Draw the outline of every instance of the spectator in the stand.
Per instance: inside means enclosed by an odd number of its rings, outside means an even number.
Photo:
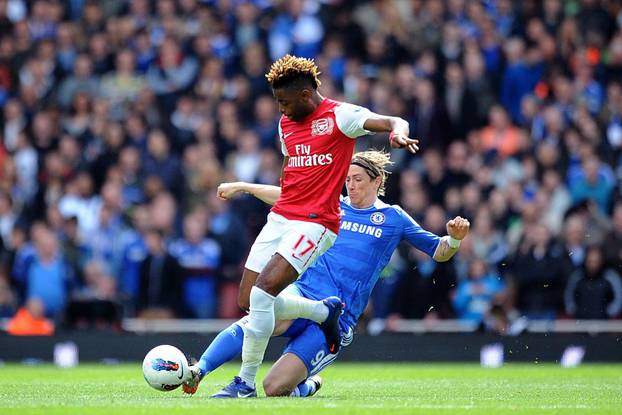
[[[183,301],[191,317],[206,318],[215,318],[217,314],[218,294],[218,278],[221,262],[221,249],[216,241],[206,236],[207,228],[205,212],[195,211],[185,217],[183,225],[183,237],[171,243],[169,251],[177,260],[181,266],[183,275],[182,296]]]
[[[106,271],[106,265],[96,260],[88,261],[84,266],[84,283],[80,290],[77,290],[73,297],[74,299],[89,300],[114,300],[116,297],[116,281],[114,277]]]
[[[35,243],[35,254],[27,268],[25,278],[25,289],[26,299],[38,298],[42,301],[44,308],[44,314],[49,317],[58,317],[63,310],[73,281],[73,276],[66,264],[59,248],[59,242],[56,236],[49,229],[45,228],[40,233]]]
[[[177,260],[165,250],[163,234],[155,229],[150,229],[146,232],[145,239],[148,251],[148,255],[141,264],[140,275],[139,293],[136,304],[139,317],[148,318],[171,318],[181,315],[181,286],[182,282],[181,269]]]
[[[194,141],[194,134],[199,127],[202,121],[202,118],[196,107],[195,102],[190,96],[182,96],[177,102],[176,110],[172,113],[170,118],[173,146],[177,153],[182,153],[186,146]]]
[[[121,190],[119,185],[108,181],[104,186],[102,192],[102,204],[98,212],[97,223],[95,227],[84,239],[86,245],[92,259],[97,260],[105,266],[105,271],[112,275],[119,275],[122,259],[122,253],[123,247],[119,242],[124,231],[121,215]]]
[[[100,94],[109,100],[111,108],[111,118],[118,120],[126,117],[132,103],[136,98],[140,90],[146,86],[145,80],[142,76],[138,76],[135,71],[135,58],[133,52],[127,48],[118,52],[116,56],[116,71],[102,77],[100,87]]]
[[[92,102],[90,92],[84,91],[79,91],[73,96],[71,113],[61,119],[61,123],[64,131],[73,136],[81,136],[87,132],[92,122],[91,104]]]
[[[118,165],[121,177],[122,195],[122,200],[129,205],[142,203],[144,199],[144,195],[142,187],[142,178],[140,174],[141,164],[141,159],[139,150],[132,146],[127,146],[121,150],[118,161]]]
[[[154,130],[149,134],[148,141],[148,153],[143,165],[143,172],[145,176],[156,176],[161,179],[166,188],[177,196],[181,195],[183,179],[180,166],[180,161],[175,155],[170,152],[170,142],[162,130]]]
[[[88,42],[88,52],[93,61],[93,70],[96,75],[101,75],[113,69],[113,58],[110,52],[110,40],[108,35],[103,32],[97,32],[91,36]]]
[[[571,215],[566,220],[564,226],[563,242],[563,247],[568,256],[570,264],[573,270],[581,266],[584,262],[587,248],[586,237],[587,231],[585,222],[582,216],[578,215]]]
[[[260,145],[259,138],[255,132],[247,129],[240,132],[237,143],[237,150],[227,161],[228,168],[235,176],[237,181],[253,182],[257,176],[261,161],[261,154],[259,151]]]
[[[5,104],[3,110],[3,127],[2,132],[4,147],[9,151],[13,151],[17,148],[18,135],[26,128],[27,122],[21,102],[17,99],[13,98],[8,100]]]
[[[68,109],[75,96],[78,92],[94,93],[98,88],[98,79],[93,73],[93,64],[91,58],[86,54],[81,54],[76,58],[73,69],[73,75],[68,77],[60,84],[58,92],[58,102],[64,107]]]
[[[501,233],[495,229],[490,210],[486,207],[481,207],[477,212],[474,219],[474,227],[471,236],[474,251],[478,257],[483,259],[493,270],[501,261],[505,259],[508,250],[506,241]]]
[[[515,293],[516,308],[525,316],[531,319],[555,319],[561,307],[563,287],[567,277],[564,265],[562,249],[551,240],[550,231],[543,225],[539,224],[532,228],[530,233],[524,234],[515,256],[509,265],[508,276],[511,280]]]
[[[128,144],[137,148],[142,156],[147,150],[147,142],[148,130],[147,121],[143,115],[137,112],[128,113],[125,123],[125,132],[128,139]]]
[[[587,249],[584,265],[571,274],[565,290],[565,305],[567,314],[578,319],[605,319],[618,317],[622,311],[622,280],[619,273],[608,267],[604,260],[601,246],[592,246]]]
[[[123,299],[130,300],[129,305],[133,305],[138,295],[140,280],[140,268],[148,253],[145,236],[150,224],[149,209],[144,205],[136,205],[133,209],[131,215],[131,228],[125,230],[121,242],[122,248],[122,259],[120,272],[118,275],[118,285],[120,294]]]
[[[444,102],[437,94],[433,83],[430,79],[424,78],[420,78],[415,82],[414,95],[415,101],[413,121],[415,131],[414,135],[421,138],[421,147],[422,151],[430,147],[445,148],[449,144],[449,140],[454,137],[449,136],[451,132],[446,126],[450,126],[449,116],[445,107]]]
[[[582,174],[570,187],[570,191],[574,204],[587,199],[594,201],[602,212],[609,212],[609,205],[611,196],[615,185],[607,178],[599,174],[601,163],[596,155],[586,156],[582,163]]]
[[[156,61],[150,65],[147,75],[147,79],[150,86],[160,99],[165,113],[169,113],[173,111],[175,103],[180,94],[187,90],[195,79],[198,69],[198,65],[195,59],[184,54],[179,44],[175,39],[168,37],[161,44],[158,57]]]
[[[503,107],[496,105],[491,108],[489,119],[489,125],[483,128],[480,133],[483,147],[485,151],[494,151],[502,157],[507,157],[516,155],[523,147],[523,139],[521,130],[512,125],[507,113]]]
[[[75,273],[77,282],[82,283],[82,269],[89,256],[89,252],[88,247],[84,244],[79,236],[78,217],[73,216],[64,219],[61,238],[61,245],[67,265]]]
[[[82,237],[86,236],[96,228],[98,219],[98,214],[101,204],[101,197],[95,194],[93,180],[90,174],[86,172],[79,172],[72,181],[67,184],[66,195],[61,198],[59,202],[59,209],[64,217],[70,217],[74,216],[78,218],[78,222],[80,233]]]
[[[425,152],[423,159],[425,170],[422,178],[422,182],[425,187],[428,196],[431,203],[442,205],[445,193],[446,193],[448,184],[448,179],[446,175],[444,164],[442,162],[442,155],[439,150],[432,148]]]
[[[539,80],[542,74],[542,66],[537,62],[528,62],[528,52],[525,51],[525,43],[522,39],[514,37],[506,41],[504,47],[506,57],[508,64],[504,73],[501,88],[501,101],[510,114],[513,120],[520,120],[520,106],[522,98],[531,91]]]
[[[500,276],[490,272],[487,263],[479,258],[470,263],[468,279],[459,282],[456,288],[453,299],[453,304],[456,314],[459,319],[479,323],[483,321],[486,315],[491,309],[494,298],[505,289],[504,283]]]
[[[467,132],[478,126],[477,117],[477,110],[478,110],[476,98],[472,95],[471,91],[466,87],[464,69],[456,62],[450,62],[445,70],[445,79],[446,83],[444,95],[445,103],[451,125],[451,139],[465,139]]]

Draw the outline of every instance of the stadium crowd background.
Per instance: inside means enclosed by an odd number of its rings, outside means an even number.
[[[444,0],[305,1],[91,0],[0,0],[0,316],[11,318],[15,333],[25,327],[46,332],[50,326],[36,326],[39,315],[77,327],[107,327],[119,317],[238,317],[237,288],[248,248],[264,222],[268,207],[248,196],[226,204],[215,197],[219,182],[240,180],[277,185],[281,163],[277,134],[278,110],[263,76],[271,61],[286,53],[315,58],[322,71],[322,94],[410,120],[413,137],[421,139],[421,154],[396,153],[385,201],[399,204],[428,230],[444,235],[446,220],[458,214],[471,219],[472,231],[451,263],[438,264],[412,248],[400,247],[376,290],[367,317],[386,319],[389,331],[393,318],[460,318],[503,331],[514,315],[540,319],[567,318],[620,318],[622,303],[622,1]],[[363,138],[357,148],[388,148],[386,136]]]

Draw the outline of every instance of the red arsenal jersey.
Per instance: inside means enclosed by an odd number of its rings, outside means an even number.
[[[363,124],[372,113],[365,108],[328,99],[324,99],[312,113],[300,122],[295,122],[282,115],[279,124],[279,133],[283,154],[290,157],[285,167],[281,183],[281,195],[271,210],[289,219],[320,223],[333,232],[338,234],[340,215],[339,198],[352,157],[356,137],[370,133],[364,129]]]

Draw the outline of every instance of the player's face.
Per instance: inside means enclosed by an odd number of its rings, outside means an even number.
[[[346,187],[352,205],[356,208],[366,208],[370,206],[375,202],[379,185],[380,178],[372,179],[362,167],[355,165],[351,165],[346,178]]]
[[[273,94],[278,103],[280,112],[292,121],[300,121],[312,112],[314,108],[310,102],[311,92],[307,89],[283,88],[273,89]]]

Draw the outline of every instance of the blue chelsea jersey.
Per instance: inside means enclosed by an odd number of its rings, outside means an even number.
[[[347,197],[340,202],[341,217],[339,234],[333,246],[316,261],[295,283],[303,296],[317,300],[336,295],[347,305],[341,320],[347,325],[353,327],[366,306],[372,290],[382,271],[388,263],[394,250],[402,240],[406,240],[416,248],[432,257],[440,241],[440,237],[423,229],[404,211],[397,205],[391,206],[377,199],[373,206],[366,209],[357,209],[351,206]]]

